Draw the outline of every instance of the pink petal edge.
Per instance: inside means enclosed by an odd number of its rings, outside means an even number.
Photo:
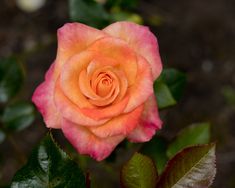
[[[56,129],[60,128],[61,119],[60,114],[56,108],[54,101],[54,94],[53,94],[55,86],[54,75],[54,69],[55,63],[53,63],[50,67],[46,74],[45,79],[45,81],[38,86],[34,92],[32,98],[32,102],[35,104],[39,111],[42,115],[45,123],[48,128],[56,128]]]
[[[146,142],[150,140],[155,134],[157,130],[161,129],[162,125],[162,121],[160,119],[157,106],[156,100],[154,95],[153,95],[149,97],[145,104],[144,111],[140,119],[139,124],[131,133],[131,134],[128,135],[128,140],[132,142]]]
[[[104,159],[110,155],[110,154],[114,149],[124,138],[124,136],[116,136],[104,138],[104,139],[97,137],[93,134],[85,127],[77,125],[63,118],[62,123],[62,130],[65,136],[76,149],[80,154],[86,154],[95,159],[98,161],[100,161]]]
[[[66,23],[65,25],[58,29],[57,34],[58,41],[58,45],[56,61],[57,62],[55,70],[56,75],[58,75],[63,65],[69,58],[78,53],[79,53],[85,49],[91,44],[98,39],[102,38],[103,37],[108,35],[106,34],[100,30],[90,27],[81,23]]]
[[[107,122],[103,125],[94,127],[89,127],[89,130],[94,134],[99,137],[104,138],[112,136],[122,135],[126,136],[132,131],[136,128],[137,125],[141,115],[143,111],[143,105],[138,106],[136,109],[129,113],[123,114],[114,118]]]
[[[137,53],[141,55],[148,61],[152,68],[152,72],[154,80],[159,76],[162,70],[162,64],[159,52],[158,42],[156,37],[154,35],[149,29],[148,27],[139,25],[134,23],[125,21],[120,21],[122,22],[117,22],[110,25],[103,29],[103,31],[112,36],[125,40]]]

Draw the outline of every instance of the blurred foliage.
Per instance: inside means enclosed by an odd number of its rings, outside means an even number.
[[[150,16],[147,20],[147,22],[151,25],[155,26],[159,26],[163,24],[164,20],[164,18],[162,16],[158,15],[154,15]]]
[[[234,106],[235,106],[235,89],[231,86],[226,86],[222,88],[222,94],[224,98],[227,103],[228,104]]]
[[[119,7],[126,10],[131,9],[132,9],[136,8],[138,4],[138,0],[127,0],[129,1],[125,0],[107,0],[105,6],[109,8],[109,9],[113,7]]]
[[[172,69],[164,69],[161,74],[159,78],[155,81],[154,86],[154,90],[157,100],[159,109],[161,109],[169,107],[175,105],[180,98],[182,97],[183,93],[186,83],[186,75],[182,72],[178,70],[174,69],[170,68]]]
[[[27,127],[33,122],[35,117],[35,113],[34,108],[32,104],[28,102],[24,102],[20,101],[9,105],[4,109],[4,112],[2,117],[3,127],[7,132],[11,132],[18,131],[22,130]]]
[[[29,126],[34,121],[35,115],[34,107],[31,102],[21,101],[17,95],[18,95],[23,85],[24,77],[24,71],[23,66],[16,58],[10,57],[8,58],[1,58],[0,61],[0,113],[0,143],[11,134],[17,131],[23,130]]]
[[[178,70],[171,68],[167,69],[165,69],[163,70],[161,75],[159,79],[157,80],[160,80],[164,82],[169,88],[174,99],[178,101],[181,97],[182,97],[183,93],[186,83],[186,75],[182,72]]]
[[[156,136],[142,146],[139,152],[148,156],[151,157],[154,161],[156,165],[158,172],[158,174],[161,174],[165,167],[166,162],[167,164],[168,159],[166,153],[167,147],[167,143],[165,139],[156,135]]]
[[[157,101],[158,107],[159,109],[163,109],[174,105],[177,103],[175,99],[173,98],[172,93],[171,93],[169,88],[164,82],[160,81],[156,81],[154,84],[154,90]]]
[[[16,95],[22,86],[24,76],[23,75],[23,71],[22,66],[16,59],[12,58],[4,58],[0,59],[0,103],[5,103],[9,101],[10,99]]]
[[[141,16],[136,13],[131,12],[136,8],[138,1],[136,0],[132,0],[128,1],[120,0],[113,1],[113,0],[102,1],[94,0],[69,0],[69,7],[70,11],[69,12],[71,20],[87,24],[88,25],[98,28],[102,28],[116,21],[131,21],[139,24],[143,24],[143,20]]]
[[[3,142],[6,136],[4,132],[0,130],[0,143]]]
[[[70,16],[72,21],[78,21],[87,24],[91,26],[100,28],[109,23],[109,15],[104,8],[102,4],[95,2],[97,1],[91,0],[86,0],[88,1],[80,0],[70,0],[69,2],[70,12]]]
[[[115,7],[111,9],[111,13],[110,18],[111,18],[111,22],[114,21],[112,22],[120,21],[124,21],[122,20],[134,22],[138,24],[143,24],[143,20],[141,16],[135,13],[130,12],[126,11],[122,11],[119,7]]]
[[[208,123],[198,123],[187,127],[180,131],[180,132],[176,137],[170,144],[168,147],[167,151],[167,155],[170,159],[172,157],[178,152],[184,148],[190,146],[200,144],[205,144],[209,143],[210,139],[210,124]]]

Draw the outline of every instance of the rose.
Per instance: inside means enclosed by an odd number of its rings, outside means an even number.
[[[45,80],[35,91],[32,99],[41,113],[48,128],[55,128],[62,129],[65,136],[77,150],[80,154],[87,154],[99,161],[107,157],[122,140],[127,137],[131,142],[145,142],[151,139],[157,130],[161,128],[161,121],[158,114],[157,106],[153,92],[153,82],[159,75],[162,69],[161,59],[158,50],[157,40],[147,27],[142,26],[129,22],[118,22],[108,26],[101,31],[79,23],[68,23],[58,30],[58,48],[56,60],[51,66],[46,75]]]

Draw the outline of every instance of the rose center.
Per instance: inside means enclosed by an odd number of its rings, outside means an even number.
[[[110,91],[112,87],[113,83],[113,79],[109,74],[102,72],[97,76],[97,77],[94,82],[93,87],[92,87],[96,94],[102,97],[103,97],[109,94]]]

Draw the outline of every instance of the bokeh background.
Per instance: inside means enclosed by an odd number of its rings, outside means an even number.
[[[169,139],[173,138],[180,129],[194,122],[210,122],[212,126],[212,140],[217,142],[217,173],[215,181],[212,187],[219,188],[231,188],[235,187],[235,130],[234,126],[235,118],[235,24],[235,0],[180,0],[176,1],[166,0],[139,0],[138,6],[133,11],[142,18],[144,25],[148,25],[158,38],[161,56],[163,61],[164,67],[173,67],[183,71],[187,74],[187,85],[183,96],[177,105],[173,107],[161,112],[164,120],[164,128],[162,132]],[[56,56],[56,30],[65,23],[70,21],[69,14],[68,0],[47,0],[43,6],[38,10],[31,12],[26,12],[19,8],[14,0],[0,0],[0,57],[6,57],[14,55],[24,64],[26,74],[24,86],[18,97],[29,101],[33,92],[37,85],[43,81],[44,74]],[[17,153],[9,140],[5,140],[0,146],[0,187],[9,183],[14,174],[22,165],[17,158]],[[16,143],[16,147],[29,155],[34,145],[38,143],[39,141],[47,131],[39,114],[32,125],[26,129],[12,136]]]

